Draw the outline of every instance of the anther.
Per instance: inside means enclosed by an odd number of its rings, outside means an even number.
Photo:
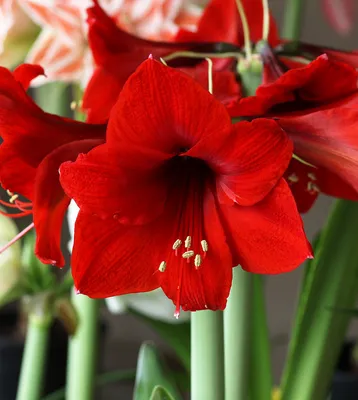
[[[308,173],[307,176],[312,180],[317,180],[317,178],[315,174],[313,173]]]
[[[198,253],[195,257],[194,264],[197,269],[201,266],[201,264],[202,260],[200,255]]]
[[[297,183],[299,180],[298,176],[295,174],[291,174],[291,175],[287,177],[289,178],[287,178],[289,182],[293,183]]]
[[[70,104],[70,108],[73,112],[77,107],[77,105],[76,101],[72,101]]]
[[[201,240],[201,245],[204,252],[207,252],[208,250],[208,244],[206,240]]]
[[[177,239],[174,243],[172,247],[173,250],[176,250],[181,246],[182,242],[180,239]]]
[[[191,246],[191,238],[192,237],[188,236],[187,237],[185,240],[185,248],[189,249]]]
[[[16,194],[12,195],[12,196],[9,201],[11,204],[15,202],[19,196]]]
[[[164,272],[166,268],[166,262],[164,261],[162,261],[159,266],[159,270],[160,272]]]
[[[320,190],[318,186],[312,182],[308,182],[307,186],[307,190],[312,193],[319,193],[320,191]]]
[[[194,256],[194,251],[190,251],[192,250],[188,251],[187,251],[182,254],[182,257],[186,259],[188,259]]]

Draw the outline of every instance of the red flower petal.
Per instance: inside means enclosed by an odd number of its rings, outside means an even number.
[[[22,85],[25,90],[27,90],[30,85],[31,81],[35,78],[41,75],[45,75],[44,71],[42,67],[38,65],[28,64],[23,64],[19,66],[13,71],[13,75],[16,81],[18,81]]]
[[[238,39],[238,33],[240,21],[235,0],[226,0],[225,4],[220,0],[210,0],[209,4],[206,7],[198,25],[196,33],[181,29],[176,36],[176,42],[224,42],[228,43],[239,44]]]
[[[192,79],[184,73],[165,66],[158,62],[149,59],[141,65],[126,83],[112,112],[107,131],[107,144],[115,148],[121,165],[145,163],[146,159],[140,152],[154,151],[169,155],[175,155],[192,146],[204,137],[210,137],[214,147],[216,138],[222,140],[231,132],[231,120],[224,106]],[[136,149],[136,153],[130,150],[134,145]]]
[[[358,190],[358,146],[357,131],[358,111],[354,108],[331,108],[300,116],[294,116],[278,117],[277,120],[279,124],[288,134],[294,143],[295,153],[306,161],[317,167],[322,167],[334,173],[349,184],[356,190]]]
[[[108,121],[109,114],[110,110],[117,100],[119,94],[128,76],[127,74],[121,81],[116,75],[107,72],[103,67],[97,67],[91,78],[91,79],[86,88],[83,98],[83,109],[87,111],[87,123],[104,123]],[[101,93],[97,92],[101,87]]]
[[[103,138],[105,134],[105,126],[89,125],[46,113],[38,107],[26,93],[23,87],[7,69],[0,67],[0,135],[3,139],[9,156],[4,155],[5,147],[1,154],[2,160],[0,179],[5,186],[27,197],[32,195],[32,190],[29,183],[33,181],[33,169],[37,168],[43,159],[56,148],[68,142],[90,138]],[[25,85],[31,74],[35,74],[39,68],[26,66],[17,70],[16,76],[20,78]],[[11,168],[16,159],[18,163],[16,169]],[[27,177],[31,180],[27,181],[23,176]],[[23,182],[23,187],[19,184]]]
[[[45,263],[50,263],[60,267],[64,266],[64,259],[61,250],[60,242],[63,218],[69,204],[70,200],[65,194],[59,182],[59,167],[64,161],[75,160],[77,156],[80,152],[85,152],[104,142],[100,140],[80,140],[80,141],[68,143],[58,148],[48,155],[39,165],[35,181],[35,190],[33,206],[34,222],[37,235],[36,249],[35,252],[39,259]]]
[[[315,168],[298,161],[293,158],[285,175],[285,176],[295,199],[299,212],[304,213],[310,210],[317,198],[320,192],[334,197],[347,199],[350,200],[358,200],[358,192],[332,172],[324,168]]]
[[[75,226],[75,240],[71,263],[75,287],[83,294],[96,298],[101,298],[130,293],[143,292],[153,290],[159,286],[158,277],[158,266],[152,263],[153,249],[158,248],[156,232],[151,225],[130,227],[122,225],[118,221],[111,219],[104,221],[98,217],[80,212],[77,218]]]
[[[182,250],[178,256],[169,248],[165,259],[167,262],[167,268],[165,272],[160,275],[160,282],[163,289],[167,296],[172,299],[175,304],[180,297],[180,303],[184,310],[189,310],[194,311],[208,308],[214,310],[225,308],[227,299],[230,291],[232,280],[232,267],[233,265],[230,250],[226,242],[226,237],[220,220],[217,202],[210,190],[206,190],[204,194],[204,199],[203,210],[195,210],[194,219],[192,227],[192,236],[195,238],[201,237],[199,231],[200,225],[199,212],[202,212],[205,217],[203,221],[203,230],[201,238],[205,238],[209,244],[208,250],[200,268],[195,268],[192,262],[188,263],[180,255],[185,250]],[[183,224],[179,219],[183,218],[177,208],[172,220],[174,227]],[[199,243],[194,243],[192,249],[198,251],[198,247]]]
[[[235,250],[234,262],[240,264],[242,268],[252,273],[267,274],[275,274],[289,272],[307,259],[312,257],[312,251],[304,232],[302,221],[299,215],[292,195],[286,182],[282,179],[272,192],[261,202],[252,207],[230,206],[222,207],[222,212],[227,224],[226,232],[231,234],[227,237],[230,248]]]
[[[213,70],[213,94],[215,98],[224,104],[230,104],[231,102],[239,100],[241,97],[241,88],[239,84],[236,79],[234,71],[229,70]],[[194,79],[203,87],[207,90],[208,88],[208,66],[206,62],[201,63],[195,67],[189,68],[180,68],[180,70],[188,74]]]
[[[33,188],[36,171],[36,169],[22,160],[11,145],[5,143],[0,146],[0,175],[1,185],[4,189],[14,193],[21,193],[25,197],[29,199],[33,199]]]
[[[251,41],[256,42],[260,41],[262,39],[263,31],[263,11],[262,0],[242,0],[246,16],[250,30],[250,37]],[[279,36],[278,29],[275,21],[270,11],[270,27],[268,41],[271,46],[274,47],[281,43]],[[244,44],[243,32],[241,27],[240,40],[240,44]]]
[[[66,163],[62,165],[60,170],[61,182],[68,196],[73,198],[82,211],[97,215],[101,218],[114,218],[122,223],[137,224],[147,223],[162,213],[167,195],[167,188],[163,179],[162,170],[156,170],[142,171],[138,174],[130,170],[124,170],[120,168],[117,155],[110,153],[107,144],[96,148],[86,155],[81,155],[75,163]]]
[[[305,67],[290,70],[284,74],[274,82],[259,87],[256,92],[256,96],[249,97],[241,99],[239,103],[230,105],[229,111],[232,116],[249,116],[262,115],[269,111],[272,107],[283,103],[292,102],[289,110],[302,110],[302,102],[305,102],[306,108],[321,104],[339,100],[357,91],[357,80],[358,74],[354,68],[344,63],[329,60],[326,55],[322,55]]]
[[[281,178],[291,159],[293,146],[287,135],[274,121],[266,119],[258,119],[251,122],[240,122],[234,125],[232,133],[220,147],[213,151],[210,137],[206,140],[204,139],[186,153],[188,156],[195,157],[205,160],[216,172],[220,176],[218,184],[226,195],[238,204],[247,206],[259,202],[268,194]]]

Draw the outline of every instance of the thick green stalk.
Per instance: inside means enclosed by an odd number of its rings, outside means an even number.
[[[99,301],[91,299],[85,296],[73,294],[72,299],[78,313],[79,319],[79,325],[75,334],[69,341],[69,347],[67,371],[66,400],[90,400],[94,399],[94,388],[96,372],[97,356],[98,328]]]
[[[224,343],[225,365],[225,400],[246,400],[248,395],[249,367],[250,333],[250,320],[252,316],[250,308],[252,289],[252,275],[242,270],[240,266],[233,269],[233,281],[231,291],[226,309],[224,313]]]
[[[223,313],[220,311],[199,311],[191,314],[191,400],[224,400],[224,376],[223,345]]]
[[[250,399],[255,400],[271,400],[273,381],[271,359],[270,337],[267,322],[265,297],[264,292],[264,277],[259,275],[253,275],[252,280],[252,303],[251,308],[253,311],[250,316],[251,327],[250,366]]]
[[[294,335],[291,340],[295,343],[294,349],[289,355],[285,368],[282,389],[282,400],[325,400],[327,396],[339,353],[344,340],[349,321],[351,315],[336,310],[354,308],[357,296],[358,277],[358,249],[357,245],[358,203],[340,200],[336,204],[329,218],[327,225],[320,238],[316,258],[308,267],[313,269],[306,280],[303,288],[305,301],[300,301],[299,305],[304,308],[298,311],[300,326],[294,330]]]
[[[286,0],[285,5],[285,11],[283,31],[283,38],[294,41],[298,41],[300,37],[302,26],[303,14],[304,4],[305,0]]]
[[[48,346],[49,334],[51,319],[47,317],[43,318],[32,315],[29,315],[28,325],[24,351],[22,361],[18,390],[16,400],[39,400],[41,396],[43,388],[43,380],[45,371],[47,350]]]

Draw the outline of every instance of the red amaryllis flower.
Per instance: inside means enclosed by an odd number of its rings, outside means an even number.
[[[104,141],[105,127],[85,124],[46,113],[38,107],[26,93],[31,80],[44,72],[40,66],[23,64],[12,73],[4,68],[0,68],[0,132],[3,142],[0,147],[0,179],[2,187],[13,193],[19,194],[27,198],[30,202],[20,201],[13,195],[14,204],[6,204],[17,208],[21,211],[17,216],[27,215],[33,213],[34,223],[37,235],[36,253],[43,262],[64,266],[64,261],[60,248],[60,239],[63,217],[70,200],[64,193],[59,181],[58,170],[61,163],[70,160],[75,160],[78,154],[86,152]]]
[[[117,27],[115,23],[103,10],[95,0],[93,7],[88,9],[89,41],[96,65],[95,71],[86,89],[83,101],[83,107],[88,113],[88,121],[95,122],[105,122],[108,118],[111,108],[115,103],[119,93],[127,79],[144,60],[151,54],[159,58],[179,50],[193,50],[198,48],[198,42],[225,42],[237,44],[238,36],[238,14],[236,8],[235,0],[227,0],[224,6],[221,0],[211,0],[199,22],[197,32],[192,32],[181,30],[179,31],[175,42],[157,42],[142,39],[125,32]],[[221,87],[230,88],[230,93],[236,92],[238,98],[240,93],[234,74],[220,73],[228,70],[231,63],[226,60],[215,63],[214,78],[223,82],[216,86],[217,90]],[[192,66],[193,60],[180,60],[174,65],[184,67]],[[195,76],[205,69],[195,71],[195,67],[184,71]],[[219,94],[222,99],[226,91]]]
[[[311,256],[311,249],[306,239],[300,217],[288,186],[281,176],[291,159],[292,143],[274,121],[262,119],[233,125],[224,106],[186,74],[149,59],[141,65],[126,83],[112,111],[108,126],[106,143],[78,158],[76,162],[64,163],[60,169],[61,182],[65,191],[81,208],[76,223],[72,267],[75,284],[81,293],[97,298],[151,290],[160,287],[176,303],[176,316],[182,306],[184,310],[223,309],[230,291],[233,266],[239,264],[248,272],[273,274],[289,271]]]
[[[323,55],[305,67],[291,70],[284,74],[273,83],[260,86],[256,92],[256,96],[246,98],[229,107],[231,116],[260,117],[269,117],[274,119],[287,133],[294,143],[294,152],[303,162],[293,161],[290,166],[287,175],[301,212],[305,212],[311,207],[319,192],[338,197],[354,200],[358,200],[358,138],[357,134],[358,124],[358,109],[357,72],[354,68],[342,62],[330,60],[327,56]]]

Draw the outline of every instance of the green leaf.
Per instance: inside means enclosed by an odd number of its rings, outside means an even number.
[[[150,400],[175,400],[174,398],[164,387],[160,386],[156,386],[153,390]]]
[[[168,323],[150,318],[132,309],[128,309],[130,313],[136,316],[152,327],[168,344],[173,348],[181,362],[188,372],[190,371],[190,322],[188,322],[173,324]]]
[[[177,388],[176,387],[171,375],[166,370],[155,346],[149,343],[143,343],[140,349],[138,358],[136,379],[133,400],[146,400],[151,399],[155,386],[161,386],[171,393],[171,399],[178,400],[181,398]]]
[[[351,316],[347,313],[332,312],[332,309],[351,309],[355,307],[357,297],[358,275],[358,248],[357,243],[358,203],[340,200],[336,204],[330,216],[327,224],[318,241],[318,248],[316,252],[316,258],[308,265],[310,270],[305,277],[297,313],[297,320],[291,340],[290,350],[284,371],[282,389],[282,400],[322,400],[326,398],[336,364]]]

